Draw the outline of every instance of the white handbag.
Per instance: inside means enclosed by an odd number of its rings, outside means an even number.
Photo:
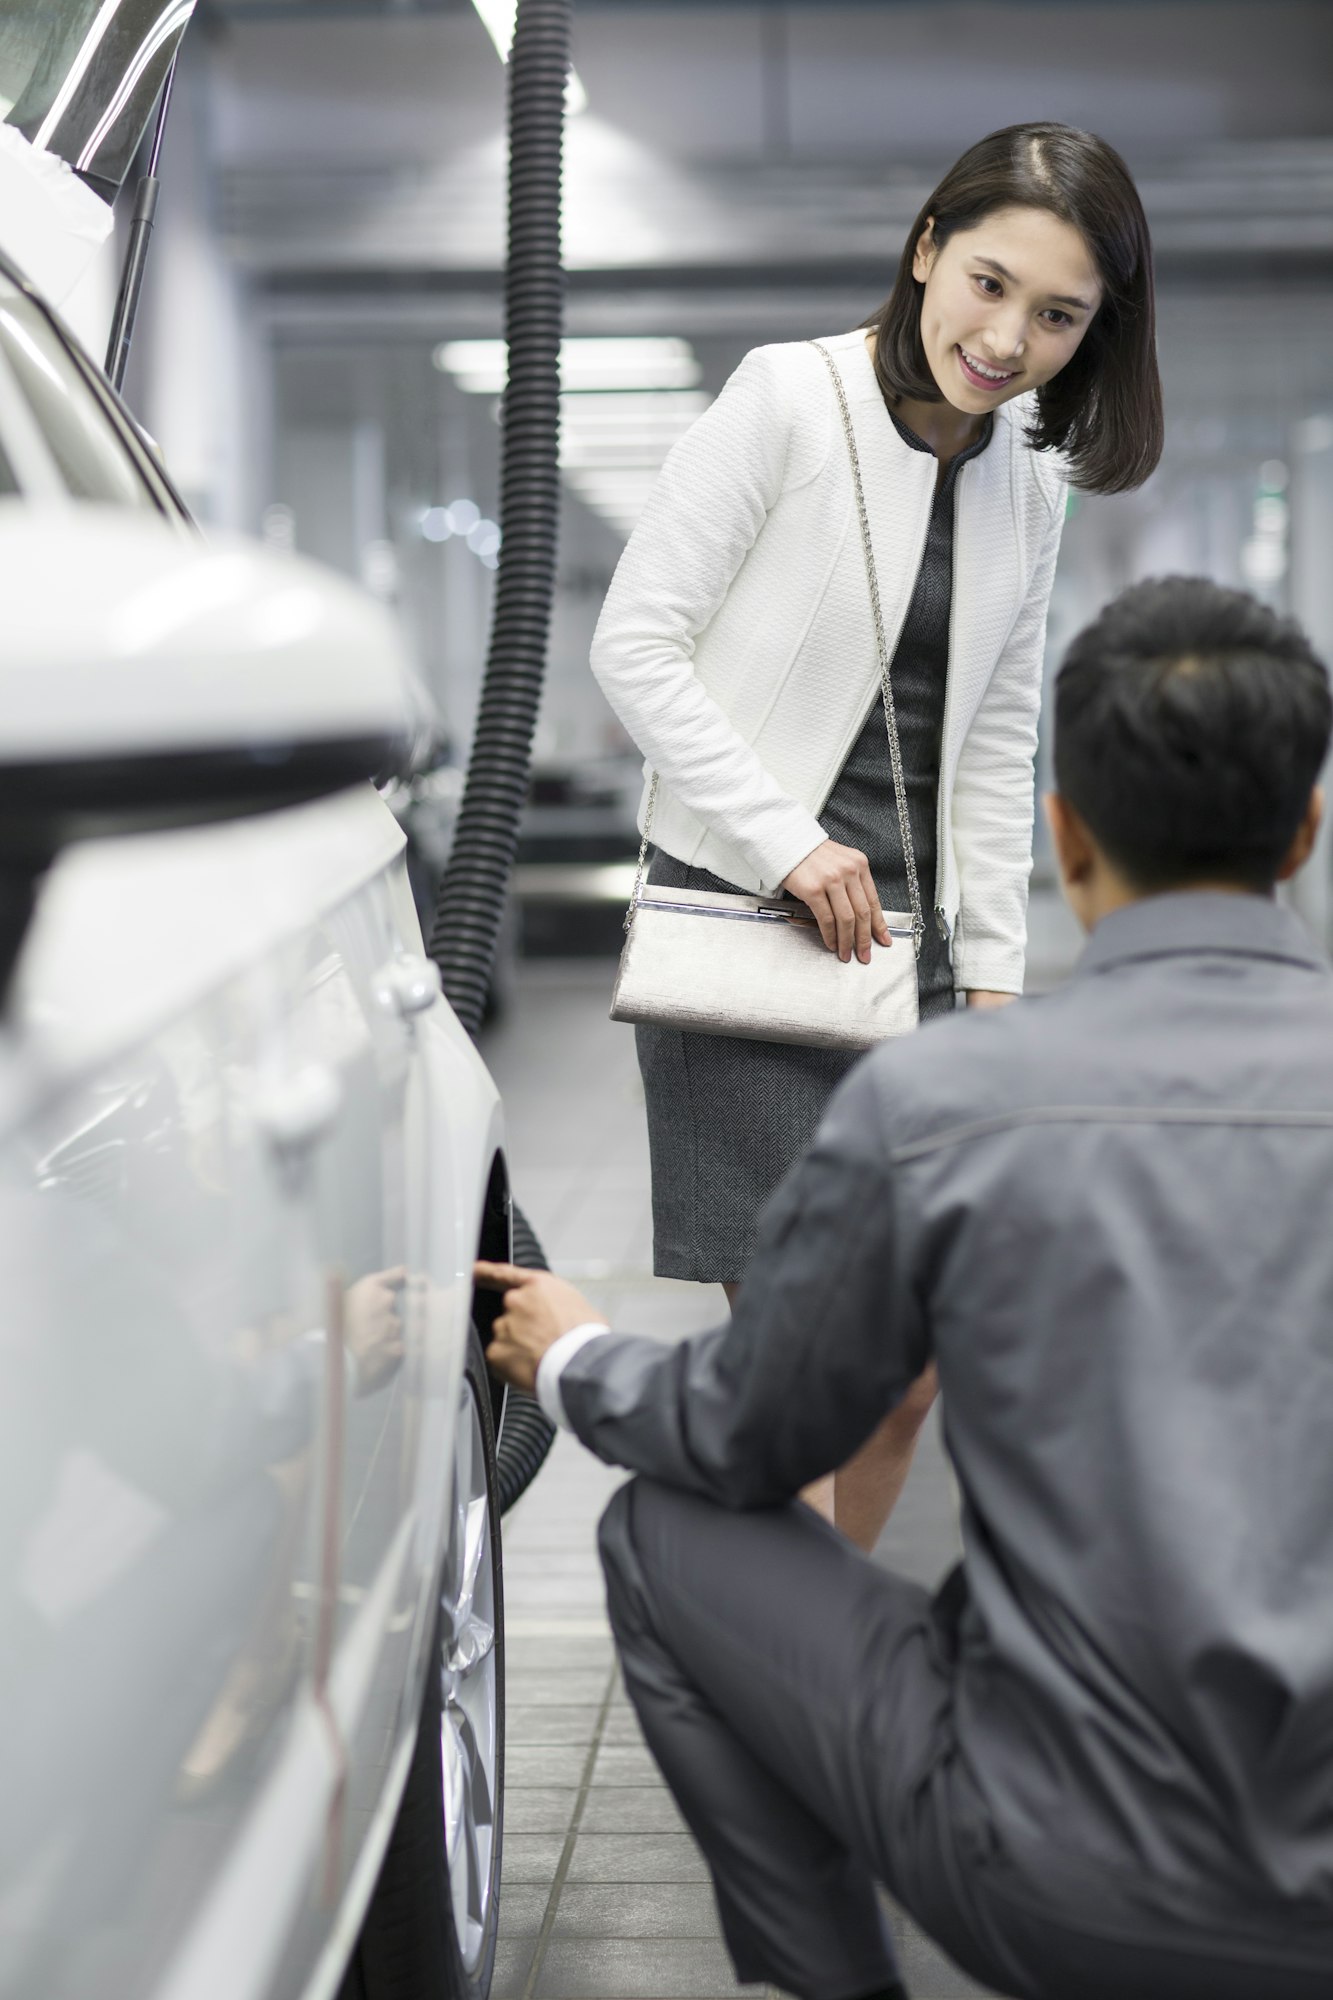
[[[634,889],[625,921],[626,937],[611,1005],[611,1019],[719,1035],[860,1051],[918,1026],[917,964],[924,924],[890,676],[890,665],[857,449],[844,386],[831,353],[816,341],[832,376],[848,447],[876,638],[893,785],[911,904],[910,913],[887,913],[892,945],[872,944],[869,964],[843,962],[824,945],[812,913],[795,898],[655,887],[644,880],[658,776],[652,778]]]

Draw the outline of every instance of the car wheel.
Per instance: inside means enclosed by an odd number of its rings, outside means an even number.
[[[449,1540],[441,1574],[438,1612],[414,1754],[391,1840],[358,1944],[340,1991],[340,2000],[484,2000],[490,1989],[498,1924],[503,1800],[504,1686],[502,1573],[494,1439],[488,1378],[480,1341],[473,1329],[460,1394]]]

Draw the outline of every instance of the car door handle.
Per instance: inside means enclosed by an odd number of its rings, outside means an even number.
[[[339,1078],[329,1066],[315,1061],[271,1081],[259,1091],[255,1101],[255,1120],[274,1151],[287,1160],[295,1159],[317,1145],[332,1128],[341,1106],[343,1093]]]
[[[443,990],[439,967],[429,959],[412,955],[402,955],[391,959],[376,975],[374,985],[377,1000],[385,1009],[406,1020],[429,1009]]]

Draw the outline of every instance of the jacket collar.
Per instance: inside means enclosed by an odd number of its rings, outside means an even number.
[[[1212,953],[1289,962],[1327,973],[1328,967],[1297,918],[1274,900],[1255,895],[1202,891],[1183,891],[1152,896],[1115,911],[1101,921],[1087,943],[1075,969],[1078,976],[1101,972],[1125,962],[1179,955]]]

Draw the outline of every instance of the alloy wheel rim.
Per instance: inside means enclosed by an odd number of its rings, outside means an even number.
[[[441,1600],[441,1746],[446,1849],[456,1935],[465,1970],[474,1974],[481,1960],[490,1912],[497,1801],[498,1721],[495,1592],[484,1439],[475,1393],[465,1376],[460,1388],[449,1547]]]

